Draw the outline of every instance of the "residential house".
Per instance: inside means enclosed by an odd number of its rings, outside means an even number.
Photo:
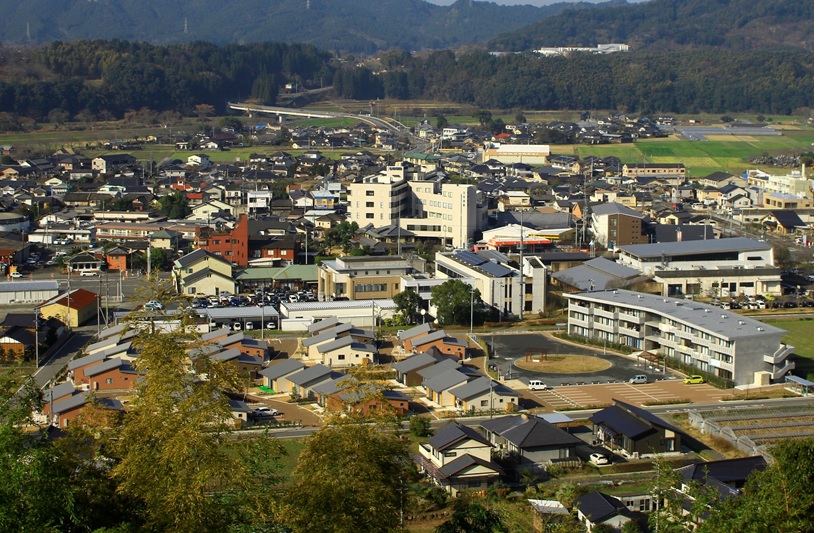
[[[140,374],[132,367],[130,361],[117,357],[115,358],[105,359],[96,364],[83,368],[84,379],[88,379],[89,389],[93,391],[103,391],[132,389],[136,387],[136,382]]]
[[[336,379],[342,375],[326,366],[321,364],[318,364],[313,366],[305,368],[282,379],[282,385],[278,392],[288,392],[302,398],[316,398],[314,387],[329,380]]]
[[[223,292],[234,294],[236,285],[233,275],[233,267],[231,263],[222,257],[212,254],[200,248],[174,261],[171,276],[175,288],[178,293],[192,296],[197,294],[218,295]]]
[[[481,376],[450,390],[450,394],[455,398],[455,407],[462,412],[470,412],[485,411],[494,412],[498,410],[509,412],[517,410],[520,394],[512,389],[489,378]]]
[[[680,480],[680,486],[674,488],[683,496],[682,507],[683,515],[695,528],[706,516],[694,516],[692,512],[693,500],[689,490],[694,484],[712,489],[721,500],[738,496],[742,491],[751,473],[764,471],[768,466],[766,460],[761,456],[753,456],[699,463],[689,465],[676,469]]]
[[[759,221],[768,230],[777,233],[786,235],[796,233],[802,230],[807,230],[809,226],[803,221],[795,211],[791,210],[773,210]]]
[[[464,340],[448,336],[444,330],[430,331],[425,335],[420,335],[408,340],[410,352],[417,353],[425,352],[431,348],[435,348],[445,355],[452,355],[460,359],[465,358],[468,350],[468,343]]]
[[[466,490],[482,490],[499,480],[503,474],[502,468],[492,461],[492,443],[474,429],[456,422],[452,422],[439,429],[429,441],[419,445],[419,454],[414,457],[420,471],[436,484],[454,495]]]
[[[424,378],[420,376],[418,372],[448,358],[436,349],[432,349],[422,353],[416,354],[392,365],[392,369],[396,371],[396,380],[407,386],[417,386],[421,384]]]
[[[37,307],[41,316],[45,318],[53,317],[73,328],[79,327],[96,316],[99,309],[98,298],[96,293],[80,288],[61,294],[41,304]]]
[[[683,432],[659,417],[645,410],[615,399],[613,406],[600,410],[589,418],[593,425],[593,429],[596,439],[609,448],[628,457],[650,456],[671,453],[677,454],[681,453],[681,439]]]
[[[574,503],[579,521],[585,525],[587,531],[591,532],[593,528],[604,524],[618,532],[624,525],[632,520],[634,516],[624,503],[615,497],[604,494],[598,491],[592,491],[577,499]]]
[[[270,365],[270,366],[260,371],[259,373],[263,379],[263,386],[274,393],[289,392],[290,388],[283,390],[283,387],[290,387],[290,382],[285,383],[288,377],[303,370],[306,366],[303,362],[293,359],[287,359]]]
[[[253,380],[257,379],[258,375],[264,364],[264,358],[249,355],[234,347],[217,351],[209,356],[211,360],[229,364],[234,366],[235,370],[241,375]]]
[[[499,450],[503,456],[508,457],[518,465],[527,468],[544,467],[551,463],[566,459],[576,458],[576,450],[578,446],[584,444],[581,440],[568,432],[543,419],[526,415],[515,415],[487,420],[481,423],[481,427],[484,431],[489,441]]]

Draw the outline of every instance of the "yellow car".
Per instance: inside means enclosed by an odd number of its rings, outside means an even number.
[[[684,384],[700,384],[704,383],[704,379],[703,376],[699,375],[692,375],[687,377],[683,379]]]

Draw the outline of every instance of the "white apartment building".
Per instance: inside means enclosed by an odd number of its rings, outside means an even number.
[[[486,206],[478,206],[478,194],[475,186],[444,183],[436,179],[406,181],[403,165],[389,167],[385,172],[363,178],[349,186],[348,208],[351,218],[361,227],[371,223],[377,226],[395,224],[415,234],[416,238],[438,240],[442,245],[458,248],[467,246],[486,219]]]
[[[756,187],[763,190],[771,192],[792,195],[804,198],[812,197],[813,179],[809,179],[806,174],[805,164],[800,171],[792,171],[786,175],[774,175],[768,174],[759,170],[749,170],[747,174],[748,176],[748,187]]]
[[[502,316],[520,316],[522,300],[524,313],[537,313],[545,309],[547,303],[547,286],[549,282],[549,269],[536,257],[524,257],[523,278],[516,264],[512,266],[508,257],[496,251],[471,252],[464,250],[457,250],[453,252],[436,252],[435,278],[440,279],[459,279],[480,291],[482,302],[498,310]]]
[[[617,262],[641,271],[645,275],[653,277],[663,288],[663,296],[683,295],[723,297],[763,295],[781,295],[781,271],[774,266],[773,249],[769,244],[742,237],[731,238],[630,245],[620,246]]]
[[[795,348],[780,342],[785,331],[754,319],[736,314],[711,305],[624,290],[563,293],[569,304],[568,330],[570,334],[625,345],[674,359],[695,368],[699,373],[710,374],[733,381],[735,385],[766,384],[771,381],[781,380],[796,365],[787,357],[792,354]]]

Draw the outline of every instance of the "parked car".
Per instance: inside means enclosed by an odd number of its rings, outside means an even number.
[[[11,278],[18,279],[16,278],[21,278],[25,275],[24,274],[18,271],[17,271],[10,273]]]
[[[546,384],[539,380],[530,380],[528,386],[529,390],[546,390],[549,388]]]
[[[263,406],[255,409],[251,412],[251,417],[258,420],[259,419],[280,417],[284,415],[279,411],[270,407]]]
[[[635,375],[629,379],[629,383],[632,384],[643,384],[648,383],[648,377],[645,375]]]
[[[98,276],[99,272],[98,271],[88,270],[84,270],[80,272],[80,276],[83,277],[89,277]]]
[[[145,304],[143,308],[154,311],[160,311],[164,310],[165,306],[160,302],[156,300],[151,300]]]
[[[609,460],[604,454],[600,453],[592,453],[589,458],[590,462],[595,465],[605,465],[609,464]]]
[[[240,331],[242,330],[242,326],[240,322],[236,322],[232,323],[232,329],[235,331]]]
[[[704,379],[702,375],[692,375],[685,378],[684,377],[683,383],[686,384],[700,384],[704,383]]]

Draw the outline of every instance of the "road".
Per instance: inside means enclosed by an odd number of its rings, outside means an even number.
[[[69,336],[61,341],[56,350],[47,360],[41,362],[41,366],[34,375],[35,381],[40,388],[45,388],[71,360],[77,351],[83,347],[96,333],[96,325],[75,328]]]

